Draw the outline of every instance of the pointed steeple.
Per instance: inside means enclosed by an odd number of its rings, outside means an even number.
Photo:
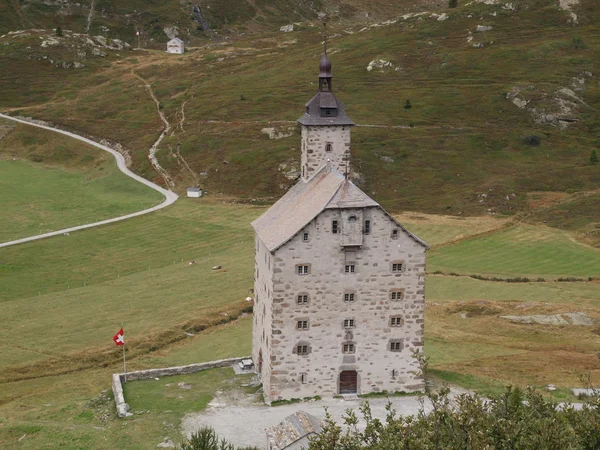
[[[325,35],[324,48],[324,52],[322,56],[320,61],[319,74],[319,90],[322,92],[326,91],[331,92],[332,90],[332,78],[333,78],[331,70],[332,66],[327,54],[327,35]]]

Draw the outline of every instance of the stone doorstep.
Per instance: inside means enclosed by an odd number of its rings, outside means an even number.
[[[360,399],[357,394],[342,394],[341,396],[343,401],[359,401]]]

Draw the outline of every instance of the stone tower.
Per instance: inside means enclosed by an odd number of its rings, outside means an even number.
[[[266,402],[296,398],[377,392],[413,391],[423,387],[423,379],[413,352],[423,352],[425,295],[425,267],[427,244],[403,227],[375,201],[363,192],[345,176],[349,159],[351,120],[346,116],[344,106],[332,93],[331,64],[325,50],[320,66],[318,94],[307,103],[305,113],[298,121],[302,126],[302,178],[279,201],[252,223],[255,233],[255,265],[252,357],[261,380]]]
[[[311,177],[329,160],[332,167],[345,174],[348,168],[351,140],[351,128],[355,125],[346,114],[344,104],[333,94],[332,85],[332,67],[326,47],[320,62],[319,81],[319,91],[305,106],[305,113],[298,121],[301,125],[302,136],[301,141],[301,170],[302,180],[306,181]]]

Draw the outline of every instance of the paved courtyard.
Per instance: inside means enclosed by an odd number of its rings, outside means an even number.
[[[277,424],[289,415],[301,410],[320,418],[325,419],[325,407],[329,411],[335,421],[341,423],[345,410],[351,408],[357,412],[357,416],[361,417],[358,409],[362,400],[345,401],[341,399],[328,398],[316,401],[270,407],[256,403],[257,397],[248,396],[244,398],[238,397],[234,399],[220,397],[218,394],[205,411],[198,413],[190,413],[183,419],[182,426],[186,436],[204,426],[213,427],[219,435],[237,446],[255,446],[262,449],[266,447],[265,429]],[[415,415],[419,410],[421,405],[418,396],[390,397],[392,404],[398,415]],[[388,402],[386,398],[368,398],[373,417],[385,420],[386,414],[385,408]],[[430,405],[425,401],[425,410],[429,411]]]

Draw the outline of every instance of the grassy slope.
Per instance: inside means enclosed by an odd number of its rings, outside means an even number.
[[[582,24],[575,28],[566,22],[569,15],[546,2],[526,2],[517,13],[479,4],[451,11],[451,18],[441,22],[429,17],[410,19],[360,33],[357,25],[331,39],[330,51],[334,66],[336,91],[345,102],[352,119],[361,124],[414,126],[410,129],[357,127],[354,131],[353,163],[365,181],[360,185],[388,209],[469,215],[529,212],[528,195],[535,191],[555,191],[573,194],[595,189],[600,181],[600,167],[588,165],[590,149],[598,145],[599,122],[594,111],[600,104],[600,89],[595,75],[580,94],[589,107],[581,105],[576,113],[581,120],[564,131],[548,125],[536,125],[529,113],[514,106],[504,95],[516,86],[536,86],[524,94],[538,108],[549,107],[544,97],[571,85],[572,78],[585,71],[597,73],[595,53],[600,46],[595,19],[598,13],[585,0],[581,6]],[[20,110],[85,132],[111,138],[132,150],[135,169],[150,179],[157,177],[144,156],[162,126],[142,81],[133,76],[132,70],[151,84],[171,122],[177,126],[182,118],[181,107],[185,101],[185,125],[163,141],[158,157],[182,188],[198,181],[207,190],[245,198],[278,198],[291,183],[278,168],[280,163],[298,164],[299,133],[282,140],[270,140],[260,130],[266,126],[293,127],[304,102],[314,94],[316,70],[321,38],[317,28],[305,27],[290,35],[270,34],[237,39],[232,44],[200,49],[177,59],[153,52],[121,54],[120,63],[105,61],[78,72],[40,67],[39,93],[25,97],[17,91],[3,100],[6,107],[47,102],[51,88],[54,96],[41,108]],[[485,35],[474,32],[475,41],[494,42],[480,50],[467,43],[468,32],[481,23],[495,27]],[[401,67],[401,71],[365,71],[370,60],[380,57]],[[582,229],[600,220],[592,202],[574,228]],[[523,137],[534,133],[543,139],[540,147],[525,146]],[[577,216],[581,209],[573,197],[562,207]],[[574,50],[572,37],[580,36],[588,48]],[[11,52],[30,41],[1,48],[0,52]],[[413,102],[410,111],[402,108],[407,97]],[[535,211],[528,216],[535,221],[543,216]],[[591,230],[589,242],[595,243],[598,235]],[[286,120],[291,124],[268,124],[275,120]],[[12,53],[14,64],[26,64]],[[382,156],[393,157],[394,163],[382,161]]]
[[[19,125],[0,141],[0,186],[3,213],[0,219],[0,242],[6,241],[123,215],[145,209],[161,202],[162,195],[123,175],[117,168],[112,155],[67,137],[23,125]]]

